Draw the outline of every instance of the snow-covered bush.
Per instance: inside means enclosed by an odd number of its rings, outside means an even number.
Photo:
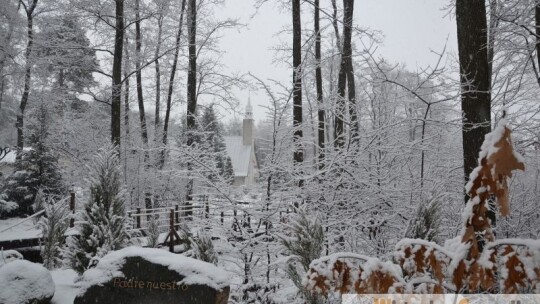
[[[320,299],[314,294],[305,289],[302,283],[302,279],[304,275],[309,268],[311,262],[320,256],[323,250],[324,242],[324,233],[323,228],[318,217],[310,217],[305,210],[300,209],[289,225],[287,225],[287,233],[291,235],[290,237],[284,236],[280,236],[280,240],[283,247],[288,251],[289,257],[286,271],[289,277],[300,291],[305,300],[311,303],[318,303]]]
[[[389,262],[383,263],[376,259],[353,254],[339,254],[314,260],[309,267],[308,274],[304,281],[304,286],[314,292],[326,295],[330,292],[347,293],[440,293],[448,292],[459,293],[540,293],[540,279],[537,274],[540,273],[540,242],[536,240],[510,239],[495,239],[489,214],[491,202],[498,204],[500,215],[509,215],[509,201],[508,180],[516,169],[524,169],[523,158],[514,151],[506,123],[503,119],[494,130],[487,135],[480,151],[478,165],[472,172],[466,190],[470,198],[463,212],[463,228],[460,236],[443,247],[431,241],[419,239],[404,239],[397,243],[394,255],[397,265]],[[351,259],[357,262],[352,264]]]
[[[3,194],[0,194],[0,218],[10,214],[12,212],[16,210],[19,206],[16,202],[10,201],[7,200],[7,195]]]
[[[207,235],[203,233],[198,233],[196,238],[190,238],[190,242],[193,253],[193,257],[199,260],[217,265],[218,261],[218,257],[213,245],[211,238]]]
[[[159,215],[150,215],[149,218],[148,224],[148,228],[146,232],[147,243],[147,247],[154,248],[158,247],[159,243],[159,237],[160,233],[159,226]]]
[[[431,196],[421,203],[417,209],[415,217],[410,222],[405,234],[406,238],[421,239],[436,242],[438,241],[438,237],[441,220],[441,197]]]
[[[93,258],[98,258],[113,250],[117,250],[126,246],[130,238],[124,206],[125,202],[124,193],[121,183],[121,174],[118,155],[114,147],[110,146],[100,150],[90,167],[91,178],[90,197],[80,214],[79,236],[69,236],[66,241],[66,246],[63,252],[64,260],[67,265],[80,273],[84,272]]]
[[[41,256],[43,259],[43,264],[47,269],[52,269],[61,265],[61,248],[64,241],[64,235],[69,225],[69,214],[68,201],[67,199],[63,199],[56,201],[51,198],[42,198],[42,205],[45,211],[45,215],[41,217],[37,225],[43,233],[43,238],[44,242],[41,251]]]

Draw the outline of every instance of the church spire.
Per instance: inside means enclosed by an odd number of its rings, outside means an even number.
[[[253,119],[253,109],[251,103],[250,95],[249,94],[248,101],[245,111],[245,119]]]
[[[253,111],[251,103],[250,96],[249,96],[245,111],[245,117],[243,121],[243,131],[242,135],[243,139],[243,145],[251,145],[253,144],[254,136],[254,128]]]

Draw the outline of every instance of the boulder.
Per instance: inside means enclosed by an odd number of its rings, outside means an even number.
[[[112,252],[100,259],[95,268],[87,270],[79,283],[80,290],[75,300],[75,304],[123,303],[138,304],[156,303],[209,304],[226,304],[229,296],[228,275],[225,271],[211,264],[159,249],[135,247],[129,247],[118,251]]]
[[[19,252],[15,250],[1,250],[0,253],[0,267],[7,263],[17,260],[22,260],[24,259],[23,255]]]
[[[17,259],[6,264],[0,267],[0,303],[5,304],[41,304],[50,303],[55,291],[55,286],[51,275],[49,271],[41,265],[24,260]]]

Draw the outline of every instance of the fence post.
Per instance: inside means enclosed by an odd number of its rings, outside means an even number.
[[[175,220],[176,226],[175,224],[175,229],[178,229],[179,227],[179,206],[177,203],[175,206]]]
[[[221,221],[222,226],[224,222],[224,213],[222,210],[220,214],[221,220],[220,218]]]
[[[136,228],[139,229],[141,228],[141,215],[140,217],[141,212],[141,208],[139,207],[137,207],[136,210],[137,217],[136,220]]]
[[[172,208],[170,209],[169,224],[169,237],[170,235],[169,242],[169,250],[171,253],[174,252],[174,239],[173,232],[175,227],[174,226],[174,209]]]
[[[237,214],[237,210],[235,209],[233,209],[233,218],[232,223],[233,221],[232,227],[234,231],[237,231],[237,218],[236,220]]]
[[[128,211],[128,218],[131,219],[132,219],[132,211]],[[134,226],[134,224],[132,225]],[[134,228],[136,227],[132,227]]]
[[[70,194],[70,201],[69,206],[72,216],[70,220],[69,227],[74,227],[74,223],[75,207],[75,193],[73,189],[72,190]]]
[[[209,217],[209,205],[208,201],[205,201],[205,218],[208,219]]]

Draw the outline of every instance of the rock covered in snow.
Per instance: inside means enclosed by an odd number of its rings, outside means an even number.
[[[227,303],[229,292],[229,276],[225,271],[211,264],[159,249],[135,247],[129,247],[124,249],[112,252],[100,259],[95,268],[91,268],[84,273],[79,284],[80,291],[75,300],[74,304],[93,303],[187,303]]]
[[[22,260],[24,259],[22,254],[15,250],[3,250],[1,251],[0,252],[0,267],[12,261],[18,260]]]
[[[5,304],[36,304],[49,303],[55,292],[55,286],[51,275],[49,271],[41,265],[24,260],[14,260],[0,267],[0,303]]]

